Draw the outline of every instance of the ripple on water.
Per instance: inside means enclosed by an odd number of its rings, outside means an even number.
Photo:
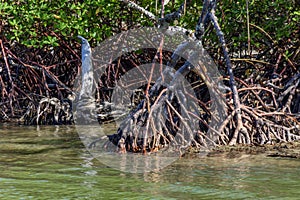
[[[282,199],[286,198],[297,199],[300,195],[300,164],[299,160],[272,158],[268,158],[260,156],[247,156],[240,158],[227,159],[218,157],[212,158],[207,157],[190,159],[184,158],[178,160],[174,163],[160,171],[141,174],[130,174],[111,169],[92,157],[88,152],[78,141],[76,130],[71,127],[65,128],[42,127],[38,130],[33,127],[10,127],[0,131],[0,199],[122,199],[244,199]]]

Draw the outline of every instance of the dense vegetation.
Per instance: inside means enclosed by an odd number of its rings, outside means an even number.
[[[71,122],[70,107],[71,95],[75,77],[80,70],[80,45],[76,39],[76,35],[81,35],[89,41],[93,47],[110,36],[128,29],[144,26],[154,26],[156,22],[149,19],[138,11],[124,3],[116,0],[106,1],[70,1],[66,0],[58,1],[39,1],[33,0],[12,2],[7,0],[0,5],[0,37],[1,47],[0,78],[1,100],[0,121],[7,121],[14,119],[18,119],[20,123],[31,124],[41,123],[50,124]],[[300,101],[299,90],[300,42],[300,7],[299,2],[293,0],[285,1],[281,0],[265,1],[237,1],[226,0],[218,3],[216,13],[226,40],[232,60],[234,73],[236,78],[242,102],[247,108],[243,120],[251,123],[246,128],[259,135],[269,131],[269,126],[280,121],[284,128],[283,132],[291,130],[293,134],[299,130],[295,124],[299,124]],[[224,77],[224,83],[228,85],[228,76],[220,43],[211,24],[205,31],[203,44],[209,53],[215,60]],[[186,9],[184,16],[173,24],[189,29],[194,30],[202,10],[202,4],[197,1],[193,1]],[[159,16],[160,8],[156,9],[156,1],[142,0],[134,2]],[[266,126],[262,124],[257,126],[255,132],[251,122],[259,116],[266,116],[267,112],[276,113],[279,109],[281,114],[268,116],[263,120],[268,121]],[[165,14],[178,9],[181,1],[172,0],[166,6]],[[224,135],[232,135],[232,127],[229,122],[228,129],[224,130]],[[259,139],[258,143],[265,143],[269,139],[267,135]],[[218,143],[228,143],[230,139],[225,137]],[[258,109],[253,114],[247,107]],[[239,142],[245,143],[246,139],[242,137]],[[275,127],[274,132],[281,131],[279,127]],[[279,141],[283,138],[274,133]],[[292,88],[284,86],[296,86]],[[290,114],[294,115],[289,119]],[[291,128],[295,126],[296,130]]]
[[[1,21],[1,35],[6,37],[11,42],[15,41],[27,46],[40,47],[47,45],[56,46],[60,45],[59,41],[61,36],[67,43],[79,34],[86,38],[94,45],[99,42],[115,33],[138,26],[150,26],[154,24],[146,17],[137,11],[125,5],[120,1],[116,0],[104,1],[106,0],[98,1],[91,0],[83,1],[71,0],[51,1],[46,0],[36,1],[37,0],[19,1],[5,0],[0,7]],[[256,27],[259,27],[277,42],[287,41],[296,42],[300,18],[300,6],[298,1],[292,0],[285,1],[281,0],[265,1],[251,0],[249,3],[250,32],[253,46],[259,46],[261,42],[266,35]],[[229,44],[236,46],[244,45],[247,41],[247,23],[246,0],[238,1],[220,1],[217,15],[221,21],[223,30],[226,34]],[[201,12],[202,4],[196,1],[192,1],[195,2],[190,6],[181,20],[175,24],[193,30]],[[136,1],[139,5],[158,15],[160,8],[156,9],[156,1],[143,0],[141,1]],[[166,7],[166,13],[173,11],[180,5],[181,1],[171,1]]]

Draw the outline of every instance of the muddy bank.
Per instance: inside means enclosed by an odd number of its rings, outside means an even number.
[[[244,155],[264,155],[267,157],[283,157],[287,158],[300,159],[300,141],[296,141],[294,142],[290,142],[286,143],[286,142],[274,144],[258,145],[247,145],[225,146],[220,146],[215,148],[211,151],[206,154],[206,156],[211,157],[216,157],[237,158],[241,157]],[[200,152],[201,155],[203,155],[199,149],[191,148],[184,155],[184,157],[191,157],[189,158],[198,157]]]

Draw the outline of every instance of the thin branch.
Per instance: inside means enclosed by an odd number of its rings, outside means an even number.
[[[131,1],[127,0],[118,0],[125,3],[128,5],[128,6],[133,8],[143,13],[144,14],[150,19],[154,21],[157,21],[157,19],[154,14],[149,11],[148,11],[142,7]]]

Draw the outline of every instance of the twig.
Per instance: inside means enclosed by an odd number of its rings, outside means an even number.
[[[249,20],[250,22],[249,17],[249,0],[246,0],[246,6],[247,20],[247,28],[248,42],[248,55],[250,55],[251,49],[250,45],[251,45],[250,30],[250,25],[248,24],[250,24]]]
[[[146,15],[149,19],[156,21],[157,19],[154,14],[148,11],[142,7],[131,1],[127,0],[119,0],[122,2],[126,3],[128,6],[133,8],[141,12]]]

